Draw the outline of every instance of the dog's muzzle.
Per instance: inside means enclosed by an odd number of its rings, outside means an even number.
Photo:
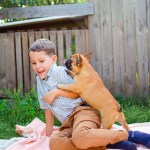
[[[66,68],[69,70],[71,70],[71,68],[72,60],[70,59],[68,59],[65,63]]]

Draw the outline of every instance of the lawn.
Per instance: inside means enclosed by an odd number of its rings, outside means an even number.
[[[39,109],[39,104],[37,100],[37,95],[34,89],[33,89],[27,93],[23,94],[21,88],[17,89],[19,90],[15,90],[11,93],[8,89],[4,92],[7,98],[8,99],[1,99],[0,102],[0,139],[9,139],[9,138],[18,136],[15,132],[15,125],[18,124],[22,125],[26,125],[32,121],[35,117],[37,117],[43,121],[45,122],[44,116],[44,112],[43,111]],[[117,101],[119,102],[122,107],[127,120],[128,124],[140,122],[149,122],[150,120],[150,98],[148,97],[144,99],[142,98],[132,97],[128,98],[122,97],[116,97]],[[55,125],[60,125],[60,124],[56,118],[55,121]]]

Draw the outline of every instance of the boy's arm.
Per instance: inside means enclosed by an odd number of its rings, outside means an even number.
[[[45,112],[46,128],[46,136],[50,136],[52,134],[53,130],[54,120],[54,116],[51,111],[52,110],[46,109]]]
[[[52,104],[55,99],[59,96],[61,96],[69,98],[75,99],[79,98],[79,95],[76,93],[67,91],[60,89],[56,89],[52,90],[46,93],[44,97],[43,98],[46,103],[51,104]]]

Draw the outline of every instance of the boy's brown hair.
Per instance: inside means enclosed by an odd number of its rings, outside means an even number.
[[[36,52],[44,51],[49,55],[54,54],[55,56],[55,46],[53,42],[47,39],[42,38],[44,39],[40,39],[36,40],[33,44],[32,43],[29,49],[31,51],[38,51]]]

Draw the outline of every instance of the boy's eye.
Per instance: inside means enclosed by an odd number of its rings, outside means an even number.
[[[35,65],[37,63],[32,63],[30,64]]]
[[[42,62],[44,62],[44,60],[39,61]]]

